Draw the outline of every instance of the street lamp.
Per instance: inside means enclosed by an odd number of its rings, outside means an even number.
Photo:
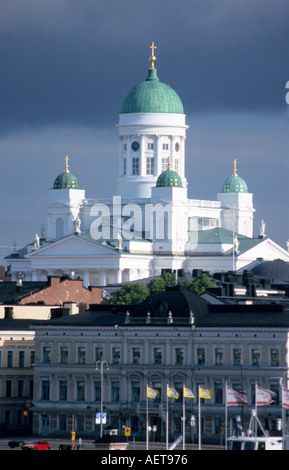
[[[100,438],[102,437],[103,433],[103,381],[104,365],[106,368],[106,370],[109,370],[108,364],[106,360],[101,359],[101,360],[96,362],[96,365],[95,370],[98,370],[98,365],[100,365],[101,383],[101,397],[100,416]]]

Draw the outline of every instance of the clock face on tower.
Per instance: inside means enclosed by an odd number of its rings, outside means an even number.
[[[139,148],[139,143],[136,141],[135,140],[132,144],[132,146],[131,146],[134,151],[137,151]]]

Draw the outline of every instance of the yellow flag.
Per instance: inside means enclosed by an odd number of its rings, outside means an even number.
[[[185,387],[184,388],[184,397],[191,398],[195,398],[195,395],[194,394],[189,388]]]
[[[167,395],[168,397],[172,397],[176,399],[178,399],[179,395],[179,394],[174,388],[168,387],[167,388]]]
[[[200,394],[200,398],[209,399],[211,399],[211,392],[213,392],[209,389],[206,389],[200,388],[199,392]]]
[[[158,391],[152,388],[148,387],[147,388],[147,397],[152,398],[156,399],[155,398],[157,397]]]

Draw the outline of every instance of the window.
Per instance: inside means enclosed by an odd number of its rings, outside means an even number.
[[[24,379],[19,379],[18,382],[18,398],[24,398]]]
[[[178,365],[183,365],[184,357],[184,352],[183,348],[176,348],[175,351],[175,364]]]
[[[161,171],[164,171],[168,169],[168,158],[162,158],[161,161]]]
[[[197,348],[197,365],[205,365],[205,348]]]
[[[101,347],[96,347],[95,350],[95,362],[100,361],[103,359],[103,348]]]
[[[223,364],[223,348],[216,348],[215,351],[215,365],[218,366],[222,366]]]
[[[154,173],[154,159],[153,157],[150,157],[146,158],[146,174],[149,175],[153,175]]]
[[[10,351],[12,350],[8,351],[7,356],[7,366],[8,368],[12,368],[13,367],[14,351]]]
[[[180,160],[176,159],[174,161],[174,166],[175,172],[177,172],[178,174],[179,168],[179,161]]]
[[[154,144],[152,143],[148,143],[147,146],[148,151],[149,150],[153,150],[154,148]]]
[[[254,366],[260,366],[260,349],[254,348],[252,348],[251,353],[251,365]]]
[[[241,348],[233,348],[232,355],[232,365],[235,366],[241,366],[242,362]]]
[[[19,351],[19,368],[24,368],[25,366],[25,351],[21,350],[23,351]]]
[[[50,398],[50,384],[49,380],[43,380],[41,383],[41,400],[43,400],[48,401]]]
[[[222,383],[215,383],[214,386],[214,400],[216,404],[222,404],[223,402],[223,388]]]
[[[117,382],[112,382],[111,385],[111,401],[114,402],[119,402],[120,396],[120,390],[119,383]]]
[[[279,367],[280,363],[279,358],[279,349],[270,349],[270,366],[273,367]]]
[[[96,402],[100,402],[101,400],[101,383],[100,381],[96,381],[94,384],[94,401]]]
[[[83,415],[77,415],[76,418],[76,430],[79,432],[83,432],[85,429],[85,416]]]
[[[30,366],[33,366],[35,362],[35,350],[31,350],[30,353]]]
[[[67,364],[68,362],[68,346],[61,346],[60,349],[60,363]]]
[[[162,349],[160,348],[154,348],[153,352],[153,356],[154,364],[162,364]]]
[[[51,357],[51,347],[49,346],[43,346],[43,363],[50,363]]]
[[[6,398],[11,398],[12,396],[12,381],[11,379],[7,379],[6,382]]]
[[[65,380],[60,380],[59,383],[59,400],[62,401],[67,401],[67,381]]]
[[[67,431],[67,416],[62,414],[59,417],[59,431]]]
[[[140,383],[135,381],[131,383],[131,398],[132,402],[139,402],[140,400]]]
[[[140,348],[132,348],[132,363],[135,364],[140,364],[140,360],[141,352]]]
[[[127,161],[125,157],[123,160],[123,175],[126,175],[127,167]]]
[[[163,150],[168,151],[169,149],[169,144],[167,143],[163,143],[162,148]]]
[[[84,380],[79,380],[77,381],[76,390],[76,395],[77,393],[76,400],[79,401],[85,401],[85,384]]]
[[[118,347],[113,347],[112,350],[112,363],[115,364],[119,364],[120,362],[120,348]]]
[[[132,161],[132,174],[134,175],[138,175],[139,173],[139,158],[133,158]]]
[[[78,363],[81,364],[85,364],[86,362],[86,348],[84,347],[78,347]]]

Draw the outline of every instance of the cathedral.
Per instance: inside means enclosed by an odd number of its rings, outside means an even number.
[[[238,174],[237,161],[233,162],[230,176],[225,179],[215,200],[189,199],[187,195],[188,184],[185,173],[185,148],[187,127],[183,104],[175,90],[159,79],[155,64],[156,60],[154,43],[152,43],[149,69],[145,80],[130,90],[122,103],[117,126],[119,145],[117,193],[109,199],[98,197],[91,199],[86,197],[85,189],[81,188],[77,178],[71,171],[71,164],[66,156],[64,171],[58,175],[48,192],[47,215],[46,225],[30,244],[6,257],[14,281],[21,277],[27,281],[44,281],[49,276],[67,275],[82,279],[84,286],[107,286],[159,276],[167,270],[177,273],[191,274],[195,268],[211,272],[234,271],[241,272],[263,262],[278,259],[289,262],[289,253],[265,235],[266,225],[262,220],[259,236],[254,237],[253,230],[254,207],[252,194],[243,178]]]

